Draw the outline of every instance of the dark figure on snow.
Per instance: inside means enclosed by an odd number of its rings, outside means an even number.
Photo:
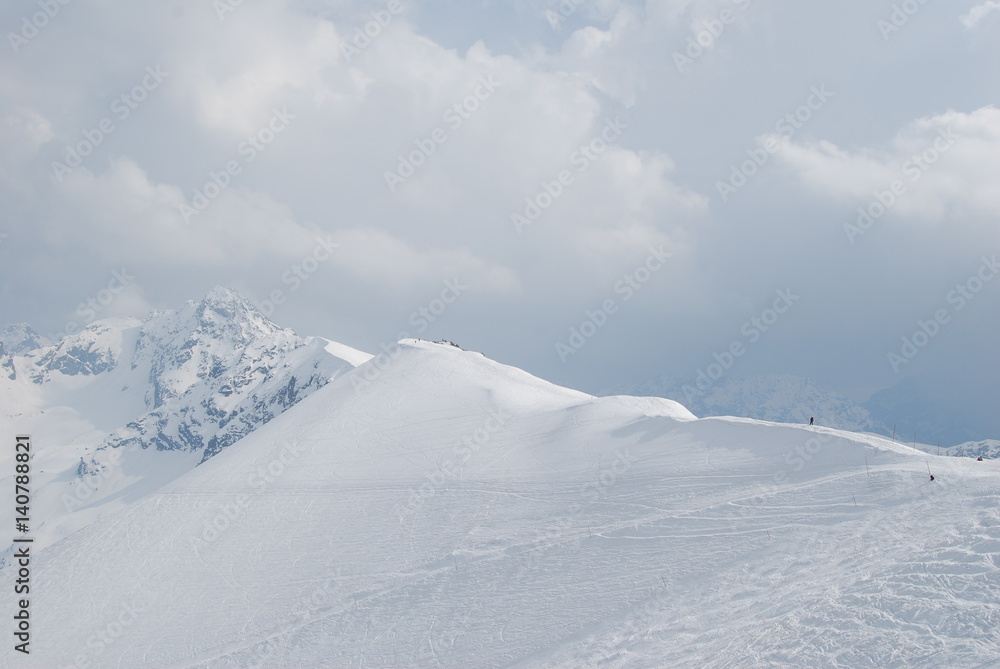
[[[979,457],[978,455],[977,461],[983,462],[983,458],[981,454]]]
[[[814,419],[812,416],[810,419],[810,423],[808,423],[812,426],[814,423]]]
[[[935,479],[936,478],[932,475],[930,475],[930,481],[934,481]]]

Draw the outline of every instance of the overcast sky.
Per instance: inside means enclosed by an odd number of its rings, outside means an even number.
[[[552,0],[396,2],[207,0],[154,3],[42,1],[3,4],[0,18],[6,37],[0,52],[0,261],[3,265],[0,322],[28,321],[44,334],[58,334],[73,322],[178,306],[218,285],[232,286],[298,333],[322,335],[373,353],[401,335],[448,339],[548,379],[591,392],[661,374],[687,380],[738,350],[725,374],[789,373],[860,399],[904,379],[915,379],[991,413],[996,408],[1000,283],[992,265],[1000,243],[1000,2],[721,0]]]

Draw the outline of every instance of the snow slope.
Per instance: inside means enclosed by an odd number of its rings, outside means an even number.
[[[980,667],[1000,665],[1000,470],[995,463],[926,455],[877,437],[745,419],[699,419],[666,398],[590,397],[453,347],[408,340],[396,350],[343,375],[194,470],[39,553],[33,560],[31,656],[16,656],[9,642],[0,651],[4,666],[45,667]],[[0,569],[0,610],[13,611],[12,568]]]

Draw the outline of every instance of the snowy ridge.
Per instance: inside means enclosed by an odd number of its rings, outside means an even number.
[[[354,365],[329,352],[330,342],[317,338],[301,338],[267,320],[248,301],[227,289],[215,288],[201,303],[190,303],[179,312],[156,315],[140,330],[130,368],[148,374],[147,405],[152,411],[109,435],[100,448],[135,446],[165,450],[202,451],[202,461],[208,459]]]
[[[674,402],[649,398],[595,397],[551,384],[473,353],[427,342],[403,341],[386,365],[372,361],[340,376],[212,459],[35,556],[34,647],[17,666],[52,667],[79,658],[99,667],[582,667],[974,667],[1000,663],[1000,470],[995,463],[928,455],[876,436],[745,419],[695,418]],[[86,643],[125,611],[134,612],[109,644]],[[0,605],[11,611],[13,569],[0,569]],[[9,643],[0,653],[13,664]]]
[[[30,377],[33,382],[43,384],[50,380],[55,372],[68,376],[83,376],[96,375],[116,367],[124,354],[129,330],[141,326],[141,321],[130,318],[112,318],[94,322],[78,333],[67,336],[52,346],[30,352],[26,357],[32,366]]]
[[[945,449],[940,450],[943,454],[960,457],[968,457],[972,458],[981,457],[992,460],[1000,459],[1000,441],[994,440],[981,440],[983,441],[969,442]]]
[[[7,326],[0,330],[0,357],[20,355],[53,343],[40,335],[26,323],[20,323]]]
[[[654,378],[641,384],[617,387],[614,391],[632,394],[666,397],[679,401],[698,416],[738,416],[777,422],[804,424],[812,417],[819,424],[845,430],[890,435],[890,430],[864,407],[848,398],[821,388],[810,380],[788,375],[767,375],[752,377],[725,377],[705,387],[698,387],[696,383],[677,383],[664,376]]]

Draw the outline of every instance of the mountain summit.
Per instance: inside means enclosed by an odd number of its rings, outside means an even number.
[[[275,324],[233,290],[216,286],[201,301],[190,301],[178,310],[155,312],[144,319],[112,318],[95,321],[76,333],[48,343],[26,325],[9,326],[0,333],[0,368],[9,371],[0,391],[11,399],[3,404],[5,424],[36,424],[38,436],[65,443],[45,473],[66,483],[49,488],[52,495],[57,489],[63,504],[49,500],[53,516],[79,511],[77,522],[48,536],[55,539],[96,516],[102,500],[111,500],[121,489],[149,476],[159,484],[214,456],[369,357],[366,353],[316,337],[302,337]],[[151,460],[144,452],[169,452],[175,455]],[[72,472],[60,476],[56,473],[69,465]],[[90,490],[83,481],[98,482]]]
[[[129,370],[148,381],[144,397],[149,412],[109,435],[101,448],[120,448],[131,445],[162,450],[201,451],[203,462],[354,366],[326,350],[328,341],[315,337],[303,338],[274,324],[245,299],[227,288],[214,288],[200,303],[190,302],[178,311],[155,314],[138,329]]]

